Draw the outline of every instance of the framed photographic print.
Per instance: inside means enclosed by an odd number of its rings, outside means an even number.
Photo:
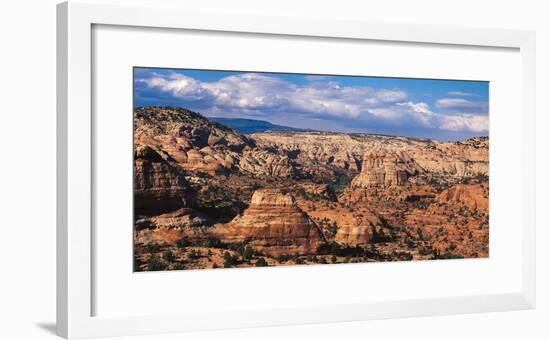
[[[489,155],[488,82],[325,75],[172,69],[135,67],[134,75],[134,271],[141,271],[260,267],[290,265],[327,264],[470,258],[487,258],[489,254]]]
[[[523,309],[535,307],[534,267],[534,32],[260,16],[70,2],[58,5],[58,334],[68,338],[137,334]]]

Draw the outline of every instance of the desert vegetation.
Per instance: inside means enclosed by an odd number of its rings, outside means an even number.
[[[165,107],[143,107],[134,110],[134,271],[149,271],[230,268],[423,260],[433,260],[487,257],[489,240],[488,137],[478,137],[459,142],[441,142],[425,139],[375,135],[304,131],[273,131],[244,134],[186,109]]]

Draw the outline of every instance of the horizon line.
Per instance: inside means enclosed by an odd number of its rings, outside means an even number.
[[[286,125],[282,125],[278,123],[274,123],[266,119],[245,118],[237,117],[232,117],[208,116],[200,112],[180,106],[154,105],[149,105],[145,106],[134,106],[133,109],[152,108],[160,108],[181,109],[198,114],[207,119],[215,118],[228,119],[235,119],[248,120],[262,122],[266,122],[275,126],[292,128],[302,130],[304,131],[278,131],[278,133],[306,133],[317,132],[352,135],[365,135],[389,137],[397,137],[401,138],[434,141],[441,143],[463,142],[477,138],[489,138],[489,134],[485,135],[475,136],[459,140],[441,140],[434,138],[410,136],[395,134],[389,134],[370,132],[349,132],[330,130],[323,130],[309,129]],[[253,133],[243,133],[230,126],[226,126],[242,134],[246,135],[255,134]],[[254,132],[257,133],[265,133],[263,132]],[[225,125],[220,123],[216,122],[218,124]]]

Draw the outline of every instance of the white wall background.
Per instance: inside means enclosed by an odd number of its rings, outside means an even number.
[[[0,229],[0,339],[54,339],[55,317],[55,6],[56,0],[3,1],[0,7],[0,66]],[[548,204],[550,152],[548,152],[550,124],[548,94],[550,90],[550,23],[544,1],[465,0],[459,1],[423,0],[388,0],[382,1],[324,0],[306,1],[288,0],[266,1],[242,0],[194,0],[185,2],[190,9],[209,9],[300,16],[348,18],[384,22],[401,22],[422,21],[426,23],[505,28],[533,29],[537,30],[537,256],[538,305],[536,310],[530,311],[360,322],[195,333],[131,338],[136,339],[300,339],[370,338],[375,339],[464,339],[487,338],[510,339],[550,339],[550,248],[546,244],[550,240]],[[168,6],[175,1],[157,1],[158,5]],[[515,137],[516,131],[510,131],[510,139]],[[144,0],[132,3],[148,3]]]

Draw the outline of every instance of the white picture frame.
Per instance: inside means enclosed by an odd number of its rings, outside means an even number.
[[[57,6],[57,248],[57,331],[60,336],[74,338],[202,330],[389,318],[526,309],[535,308],[535,40],[535,32],[473,28],[430,26],[419,24],[391,24],[350,21],[211,12],[194,12],[178,9],[81,3],[70,1]],[[521,247],[521,289],[512,292],[465,296],[450,296],[442,298],[348,304],[330,304],[313,307],[280,308],[199,314],[191,316],[159,315],[116,317],[95,316],[93,312],[94,285],[92,276],[94,271],[92,222],[94,214],[93,187],[94,183],[93,168],[92,99],[92,25],[112,25],[132,27],[185,29],[209,32],[245,32],[263,34],[432,44],[498,47],[517,49],[521,56],[521,114],[522,126],[521,135],[522,165],[521,186],[522,222],[518,242]]]

